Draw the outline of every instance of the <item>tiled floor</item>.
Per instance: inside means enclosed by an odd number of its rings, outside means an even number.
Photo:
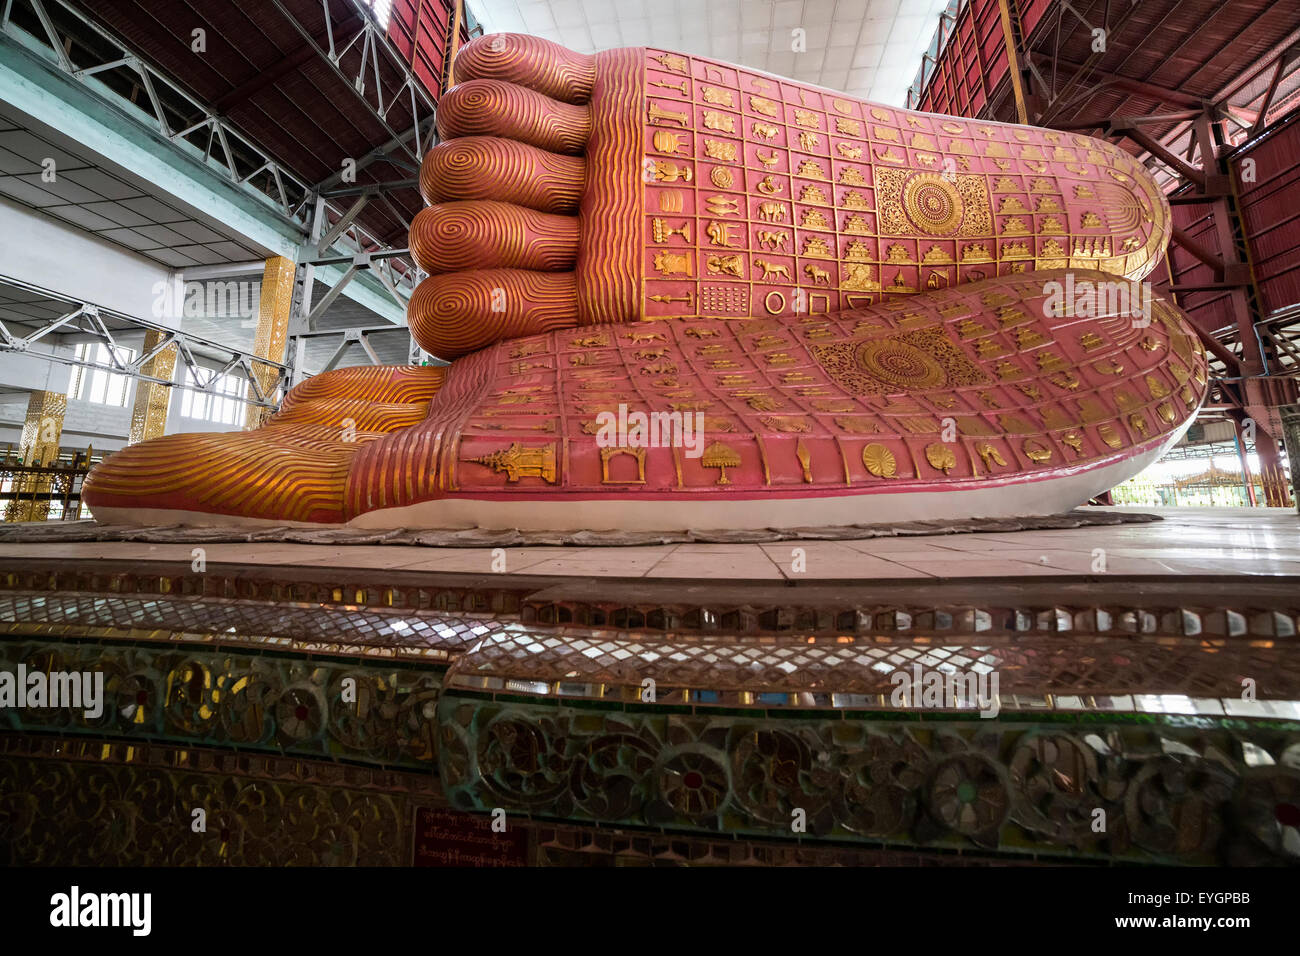
[[[1300,517],[1294,509],[1136,509],[1163,515],[1163,522],[1065,530],[923,536],[836,542],[810,541],[763,544],[684,544],[636,547],[543,547],[503,549],[504,557],[493,549],[273,544],[211,544],[204,546],[207,562],[454,572],[596,577],[815,581],[1040,577],[1109,574],[1139,575],[1234,574],[1300,576]],[[0,559],[27,557],[101,559],[128,561],[191,561],[193,545],[126,542],[0,545]]]

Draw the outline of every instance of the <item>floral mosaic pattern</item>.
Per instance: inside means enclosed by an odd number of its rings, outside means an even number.
[[[306,761],[211,755],[193,751],[55,740],[47,748],[14,746],[14,738],[1,738],[4,752],[0,754],[0,863],[30,866],[152,865],[393,866],[409,862],[409,783],[395,774],[381,780]],[[194,830],[194,809],[204,810],[204,830]]]
[[[15,673],[20,663],[28,672],[104,672],[103,713],[93,718],[74,707],[6,708],[0,712],[0,728],[23,732],[56,732],[135,739],[167,739],[190,743],[328,757],[426,769],[435,759],[435,705],[441,682],[438,671],[388,666],[192,648],[165,648],[28,641],[0,641],[0,670]]]
[[[1014,854],[1058,855],[1186,864],[1300,862],[1300,725],[1202,720],[1027,723],[783,720],[554,707],[445,697],[439,704],[441,777],[448,799],[460,809],[485,811],[498,806],[540,817],[752,835],[799,836],[791,822],[806,820],[804,837]]]

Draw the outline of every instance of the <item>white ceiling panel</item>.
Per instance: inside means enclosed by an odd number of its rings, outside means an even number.
[[[469,0],[469,8],[487,32],[530,32],[585,53],[624,46],[651,46],[726,60],[884,104],[901,106],[949,0],[675,0],[520,0]],[[794,52],[792,30],[803,29],[807,50]]]

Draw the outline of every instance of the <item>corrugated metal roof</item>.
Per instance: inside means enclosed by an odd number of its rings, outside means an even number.
[[[392,140],[394,131],[405,132],[413,124],[408,93],[397,97],[407,77],[392,62],[371,57],[367,69],[368,84],[380,83],[388,109],[384,124],[360,101],[358,91],[304,40],[300,27],[324,50],[331,46],[321,0],[263,0],[257,3],[159,2],[155,0],[70,1],[205,104],[210,104],[253,141],[307,182],[318,183],[339,172],[346,159],[358,160]],[[383,201],[370,203],[357,221],[386,245],[405,246],[407,222],[423,205],[417,189],[386,192]],[[331,12],[334,49],[343,50],[362,25],[361,12],[349,0],[325,0]],[[412,170],[381,159],[357,171],[357,185],[414,178]],[[357,42],[338,61],[344,75],[355,75],[361,62],[363,44]],[[205,50],[197,53],[193,48],[195,29],[205,30]]]
[[[1070,4],[1077,16],[1059,2],[1048,5],[1024,40],[1040,73],[1050,81],[1053,51],[1057,50],[1057,80],[1076,93],[1050,112],[1052,126],[1114,116],[1147,116],[1196,107],[1199,101],[1222,102],[1246,111],[1266,93],[1272,73],[1262,67],[1280,47],[1300,41],[1300,15],[1295,0],[1145,0],[1135,4],[1091,0]],[[1172,122],[1145,126],[1144,130],[1181,155],[1186,155],[1191,123]],[[1300,89],[1300,70],[1296,70],[1280,82],[1270,118],[1282,116],[1283,102]],[[999,118],[1014,121],[1014,102],[1008,80],[993,95],[994,108]],[[1104,51],[1097,51],[1096,28],[1107,28]],[[1142,152],[1138,146],[1126,144],[1136,155]],[[1138,85],[1153,88],[1144,93]]]

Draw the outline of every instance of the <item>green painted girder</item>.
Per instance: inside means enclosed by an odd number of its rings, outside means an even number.
[[[5,32],[0,32],[0,99],[30,117],[32,121],[78,143],[106,163],[148,183],[153,191],[225,226],[267,255],[285,256],[297,263],[309,254],[307,226],[282,212],[267,195],[232,181],[215,155],[207,156],[187,142],[163,137],[153,116],[118,95],[92,75],[77,81],[62,70],[49,48],[11,23]],[[395,324],[405,323],[405,311],[374,277],[362,272],[351,280],[341,293]],[[315,278],[332,287],[347,270],[342,266],[318,266]]]

